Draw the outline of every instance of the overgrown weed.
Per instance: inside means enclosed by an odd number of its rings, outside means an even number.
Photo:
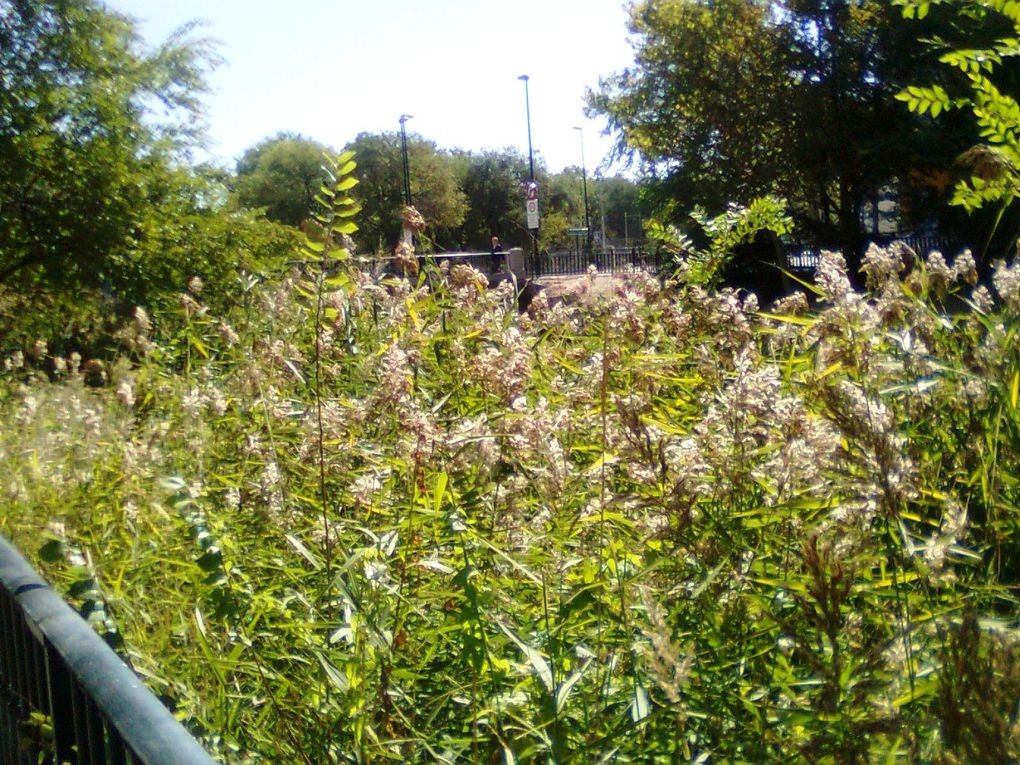
[[[973,260],[873,249],[864,261],[870,292],[854,292],[838,256],[825,254],[818,273],[819,310],[798,296],[762,312],[751,295],[668,284],[634,273],[617,295],[550,306],[542,300],[520,317],[507,287],[490,290],[472,269],[428,267],[414,279],[366,276],[318,244],[323,265],[272,283],[245,282],[237,309],[214,318],[193,284],[178,307],[136,317],[122,332],[131,362],[104,367],[105,384],[90,388],[81,362],[39,355],[8,359],[0,393],[1,530],[30,552],[47,533],[43,566],[73,600],[100,603],[103,629],[118,632],[131,663],[225,762],[992,762],[1016,756],[1019,733],[1015,696],[1019,569],[1020,355],[1017,351],[1019,265],[998,267],[993,295],[973,282]],[[967,302],[966,311],[946,311],[949,298]]]

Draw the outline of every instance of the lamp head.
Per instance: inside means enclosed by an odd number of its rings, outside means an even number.
[[[525,74],[522,74],[516,79],[521,80],[527,82],[529,79],[529,75]]]
[[[407,121],[413,118],[413,115],[406,114],[402,114],[399,119],[400,124],[403,124]]]

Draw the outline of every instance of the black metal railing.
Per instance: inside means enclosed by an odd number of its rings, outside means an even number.
[[[807,272],[812,271],[816,268],[819,260],[819,254],[820,250],[811,248],[799,248],[788,251],[786,255],[788,267],[793,271],[803,271]]]
[[[649,252],[643,249],[632,248],[628,250],[618,249],[592,252],[568,251],[543,253],[533,261],[529,259],[529,267],[533,272],[529,275],[540,276],[573,275],[584,274],[592,265],[601,273],[618,273],[630,270],[642,270],[657,273],[662,266],[661,255],[657,252]]]
[[[428,256],[435,259],[436,263],[441,266],[445,263],[450,267],[460,264],[470,266],[488,276],[507,268],[508,252],[500,252],[495,254],[487,253],[468,253],[436,254]]]
[[[896,242],[901,242],[909,247],[920,256],[925,257],[933,250],[938,250],[948,257],[954,256],[967,245],[963,242],[941,236],[929,235],[904,235],[900,236],[887,236],[872,238],[861,252],[863,253],[871,243],[887,246]],[[809,272],[816,268],[821,250],[840,250],[840,246],[828,246],[813,244],[798,243],[790,245],[787,249],[787,261],[791,270]]]
[[[34,765],[38,762],[81,765],[212,765],[213,760],[74,610],[65,603],[10,544],[0,537],[0,762],[4,765]]]

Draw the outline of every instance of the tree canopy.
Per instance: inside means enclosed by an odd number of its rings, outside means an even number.
[[[455,235],[459,244],[469,248],[487,249],[491,236],[498,236],[505,241],[510,239],[523,241],[527,236],[523,218],[523,202],[525,195],[525,184],[529,178],[528,159],[514,148],[460,155],[461,175],[461,187],[468,201],[468,205],[463,223]]]
[[[403,169],[401,153],[401,138],[399,133],[361,133],[346,147],[355,152],[360,182],[352,193],[363,208],[358,219],[359,231],[357,239],[359,248],[370,251],[384,251],[392,248],[398,240],[401,227],[400,212],[404,205],[403,192]],[[430,235],[434,237],[437,232],[457,228],[462,224],[467,204],[448,153],[439,149],[436,144],[417,135],[409,135],[407,141],[410,169],[410,185],[413,205],[420,211],[428,225]]]
[[[324,154],[333,152],[330,147],[299,135],[282,133],[266,139],[245,151],[237,164],[237,177],[235,189],[238,203],[246,208],[263,208],[267,218],[291,226],[299,226],[310,214],[323,177],[322,168]]]
[[[0,191],[0,283],[33,265],[51,274],[92,284],[103,279],[112,261],[127,256],[148,207],[172,186],[174,154],[194,142],[200,121],[199,97],[205,88],[202,72],[213,62],[207,44],[186,39],[190,29],[185,27],[154,51],[144,51],[131,21],[90,0],[0,0]]]
[[[589,112],[607,117],[619,138],[618,151],[639,158],[647,175],[659,181],[671,197],[682,203],[694,199],[722,204],[734,197],[746,198],[766,192],[776,177],[789,174],[783,126],[788,108],[789,85],[784,74],[786,53],[764,6],[744,0],[723,0],[710,4],[680,0],[631,4],[629,29],[635,43],[636,66],[602,80],[599,90],[588,93]]]
[[[893,96],[932,62],[932,55],[915,40],[933,28],[906,23],[899,10],[877,0],[790,0],[783,2],[736,0],[641,0],[630,5],[630,27],[635,54],[635,67],[605,78],[587,97],[589,114],[606,117],[619,138],[618,152],[639,161],[652,180],[651,196],[666,213],[680,218],[697,203],[717,212],[729,201],[744,203],[763,193],[776,193],[790,200],[803,231],[854,254],[861,240],[861,208],[887,184],[905,183],[920,170],[947,168],[969,140],[966,129],[936,128],[897,105]]]
[[[116,315],[142,305],[175,304],[187,278],[202,277],[206,305],[219,306],[235,298],[241,272],[268,269],[283,262],[295,243],[295,232],[250,212],[228,210],[228,175],[219,168],[193,165],[191,152],[203,139],[201,97],[205,90],[204,74],[216,62],[206,42],[191,39],[192,26],[185,26],[154,50],[143,47],[133,22],[93,0],[0,0],[0,337],[7,348],[46,338],[51,348],[104,349],[116,340],[105,335]]]

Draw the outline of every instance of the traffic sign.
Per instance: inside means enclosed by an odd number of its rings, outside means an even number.
[[[526,202],[527,229],[539,229],[539,219],[538,200],[529,198]]]

